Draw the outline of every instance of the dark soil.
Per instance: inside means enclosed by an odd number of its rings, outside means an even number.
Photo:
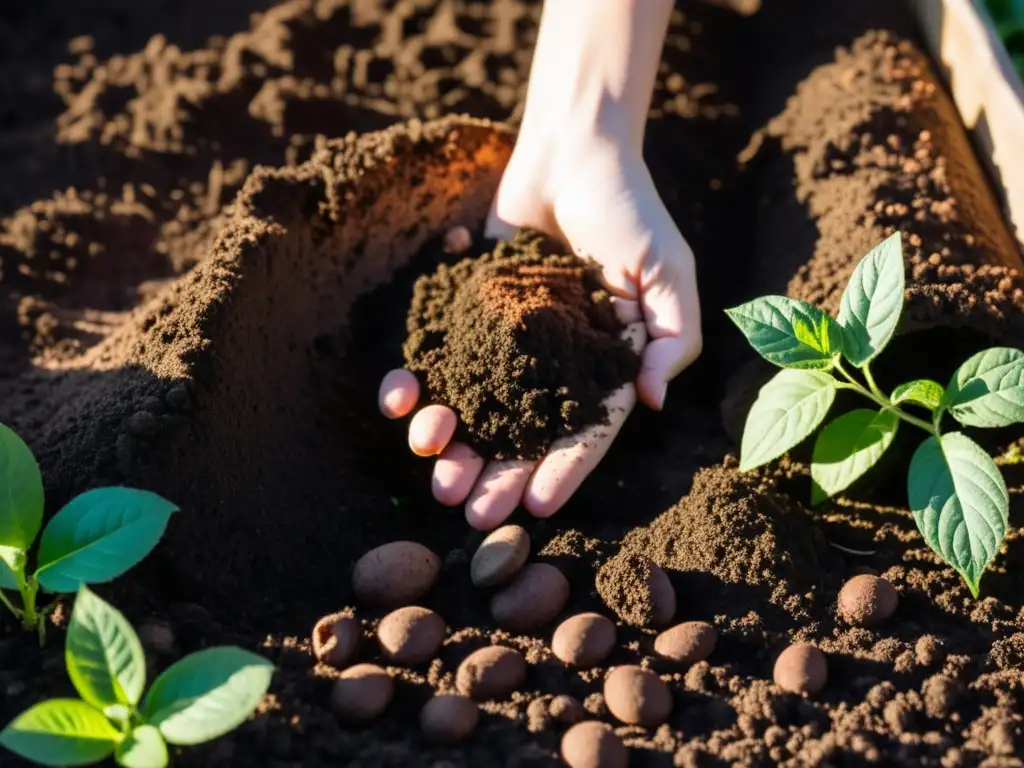
[[[637,378],[640,359],[625,340],[609,294],[600,286],[599,267],[568,253],[540,233],[525,230],[481,256],[467,259],[416,280],[407,325],[410,334],[403,348],[407,368],[425,380],[430,402],[450,406],[459,416],[461,436],[485,459],[540,459],[554,440],[581,432],[584,428],[605,423],[609,414],[602,400],[617,388]]]
[[[41,0],[4,13],[0,74],[0,329],[0,419],[24,435],[44,467],[50,513],[77,491],[119,481],[156,489],[182,506],[162,545],[133,573],[99,589],[144,630],[154,673],[181,655],[215,643],[240,643],[274,659],[279,669],[259,715],[230,737],[180,753],[181,766],[549,765],[565,727],[549,706],[556,695],[573,695],[592,716],[612,722],[600,694],[604,669],[571,671],[551,657],[550,629],[519,637],[494,629],[486,595],[469,584],[469,559],[482,537],[429,496],[429,463],[409,455],[402,423],[384,421],[373,408],[380,375],[401,363],[406,316],[417,278],[438,270],[439,238],[451,224],[479,231],[514,136],[484,121],[395,122],[456,112],[500,120],[519,115],[540,7],[522,0],[321,0],[71,4]],[[762,473],[740,475],[730,454],[746,391],[762,379],[741,337],[726,325],[721,309],[766,292],[784,292],[832,308],[856,259],[897,227],[911,245],[910,311],[879,378],[944,377],[956,354],[1000,341],[1020,345],[1024,300],[1019,259],[960,126],[901,4],[879,0],[845,4],[792,0],[757,3],[691,0],[674,15],[650,115],[645,150],[656,185],[697,256],[707,351],[670,389],[665,413],[636,410],[597,472],[555,519],[514,518],[530,530],[535,557],[561,567],[573,587],[566,611],[609,611],[595,588],[596,572],[619,552],[650,558],[666,570],[679,598],[676,619],[713,621],[721,636],[710,659],[683,670],[654,659],[652,631],[619,624],[619,646],[606,664],[646,663],[660,672],[673,690],[674,713],[660,729],[619,728],[638,765],[1020,765],[1024,741],[1020,680],[1024,667],[1024,472],[1007,451],[1003,466],[1011,492],[1010,534],[976,601],[920,540],[901,493],[909,450],[894,444],[888,465],[812,515],[805,506],[811,484],[800,453]],[[309,635],[319,616],[351,607],[370,635],[382,615],[353,602],[350,564],[373,545],[400,538],[419,540],[441,555],[446,567],[424,604],[442,615],[451,630],[439,657],[422,669],[395,669],[397,698],[380,722],[343,729],[326,707],[335,670],[314,664]],[[453,690],[455,667],[469,652],[494,641],[522,649],[531,667],[525,685],[508,701],[486,704],[475,737],[459,747],[432,747],[419,736],[416,713],[432,692]],[[72,692],[62,666],[67,607],[57,611],[46,650],[5,620],[0,647],[1,722],[43,697]],[[867,570],[887,577],[901,594],[895,616],[871,631],[840,622],[834,604],[843,580]],[[793,640],[815,644],[828,655],[829,683],[817,698],[798,699],[770,683],[776,653]],[[999,451],[1021,437],[1012,430],[987,437]],[[366,643],[359,661],[380,661],[375,644]]]

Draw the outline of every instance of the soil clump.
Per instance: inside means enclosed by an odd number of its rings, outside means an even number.
[[[424,379],[431,401],[452,407],[460,417],[457,434],[487,459],[535,459],[542,456],[554,441],[604,422],[608,415],[603,398],[622,385],[634,380],[639,370],[640,359],[625,340],[609,294],[601,286],[598,266],[563,252],[541,233],[523,229],[510,241],[498,243],[492,251],[420,278],[416,283],[408,319],[409,336],[403,348],[407,368]]]

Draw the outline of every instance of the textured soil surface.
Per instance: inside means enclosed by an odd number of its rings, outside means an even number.
[[[602,399],[619,387],[636,379],[641,361],[621,335],[623,327],[616,316],[610,295],[600,286],[599,267],[569,254],[539,233],[524,230],[509,242],[496,243],[488,253],[468,258],[416,281],[408,319],[409,336],[403,347],[406,367],[424,378],[430,401],[450,406],[456,411],[467,441],[486,459],[540,459],[553,441],[607,422],[608,413]]]
[[[1011,448],[1021,430],[985,434],[1011,487],[1010,533],[976,600],[923,543],[904,504],[903,478],[913,443],[893,445],[889,462],[838,499],[809,514],[810,480],[801,450],[764,472],[741,474],[732,455],[750,396],[766,375],[720,310],[766,292],[788,293],[832,310],[857,257],[897,228],[908,244],[909,307],[901,334],[876,374],[883,388],[911,376],[940,379],[978,346],[1024,340],[1024,286],[1019,259],[958,121],[900,3],[878,0],[855,3],[686,1],[674,15],[649,119],[645,153],[664,202],[697,255],[706,340],[704,356],[672,385],[664,414],[638,409],[593,477],[555,519],[513,518],[531,534],[532,558],[561,568],[572,588],[564,612],[613,612],[597,590],[597,573],[607,561],[660,564],[677,591],[676,621],[711,621],[720,635],[711,657],[684,669],[653,656],[654,631],[619,622],[617,647],[601,669],[570,670],[552,656],[550,627],[520,635],[498,630],[489,616],[489,594],[470,585],[469,560],[483,537],[429,497],[430,464],[408,453],[403,423],[385,421],[374,408],[380,375],[400,364],[415,281],[458,259],[443,255],[439,239],[449,225],[464,224],[477,234],[515,137],[510,129],[481,120],[403,121],[458,113],[516,123],[541,7],[523,0],[255,0],[65,3],[41,0],[4,12],[0,41],[0,419],[23,434],[43,465],[50,513],[75,493],[97,484],[130,483],[160,491],[182,507],[157,550],[133,573],[99,589],[141,627],[154,672],[191,650],[228,641],[259,650],[279,665],[261,713],[228,738],[180,752],[181,766],[553,766],[563,731],[552,697],[571,694],[591,716],[617,725],[636,765],[1022,765],[1024,649],[1024,471]],[[335,670],[314,662],[309,634],[320,615],[351,608],[370,637],[383,613],[354,600],[350,567],[367,549],[395,539],[414,539],[434,549],[445,565],[423,604],[444,616],[450,631],[436,659],[414,670],[391,666],[397,697],[383,718],[359,728],[338,725],[327,705]],[[430,694],[453,689],[457,665],[470,651],[495,642],[522,649],[530,666],[524,685],[507,700],[485,703],[475,736],[457,747],[430,746],[418,733],[417,712]],[[5,618],[0,643],[0,723],[43,697],[70,694],[61,651],[67,608],[57,610],[45,650]],[[660,728],[620,727],[600,693],[607,666],[648,664],[670,684],[674,710]],[[895,615],[871,630],[848,626],[835,612],[842,582],[863,571],[881,574],[900,592]],[[771,682],[775,656],[794,640],[826,652],[829,683],[813,698],[787,694]],[[365,644],[359,661],[381,661],[375,643]]]

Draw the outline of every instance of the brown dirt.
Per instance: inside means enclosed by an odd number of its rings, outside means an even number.
[[[459,435],[487,459],[536,459],[543,455],[554,440],[579,433],[586,427],[606,423],[608,412],[602,401],[611,392],[636,378],[640,359],[620,336],[622,329],[608,293],[601,286],[598,266],[566,253],[541,233],[525,230],[481,256],[467,258],[452,267],[442,266],[435,274],[420,276],[414,287],[407,325],[410,334],[403,347],[406,367],[425,380],[430,402],[451,406],[459,416]]]
[[[439,264],[415,256],[454,223],[478,230],[512,143],[512,134],[483,122],[450,120],[365,134],[404,118],[462,111],[499,120],[518,113],[540,6],[520,0],[253,1],[72,4],[44,0],[20,6],[0,29],[0,158],[6,173],[0,196],[0,419],[23,433],[44,467],[50,512],[75,492],[99,483],[133,482],[164,492],[184,509],[158,550],[136,572],[102,589],[137,624],[160,628],[153,672],[184,653],[225,641],[260,649],[279,665],[262,713],[229,738],[180,753],[180,765],[550,765],[565,727],[545,711],[555,695],[571,694],[591,716],[610,721],[600,690],[604,670],[569,671],[551,657],[548,631],[518,637],[493,629],[485,593],[470,587],[469,558],[482,537],[429,497],[429,465],[407,454],[402,424],[382,421],[373,408],[379,375],[399,363],[413,284]],[[771,290],[831,307],[856,258],[897,226],[913,246],[911,312],[883,375],[943,376],[954,352],[1020,335],[1024,293],[1007,234],[900,4],[878,0],[848,5],[779,0],[744,18],[733,10],[750,4],[692,1],[675,14],[652,107],[645,148],[658,189],[697,255],[708,351],[671,387],[665,413],[635,412],[598,471],[556,519],[516,517],[530,532],[537,558],[559,566],[571,581],[570,611],[609,611],[595,589],[596,572],[618,552],[643,554],[665,567],[679,598],[677,620],[710,620],[721,634],[714,654],[687,670],[663,665],[652,654],[654,632],[623,625],[609,665],[643,663],[661,672],[674,694],[674,713],[661,729],[620,728],[637,765],[1020,765],[1024,726],[1019,710],[1024,654],[1024,552],[1019,528],[1024,474],[1018,464],[1003,466],[1012,491],[1011,533],[977,601],[923,544],[902,501],[902,450],[894,446],[891,467],[811,516],[804,508],[810,481],[798,454],[767,472],[741,476],[718,410],[727,379],[755,381],[742,340],[723,321],[721,308]],[[370,635],[380,617],[352,600],[347,570],[359,553],[396,537],[423,541],[445,560],[439,583],[424,600],[452,629],[439,656],[423,671],[396,669],[397,699],[383,719],[365,728],[341,728],[326,708],[334,670],[314,664],[308,635],[319,615],[352,607]],[[456,748],[430,746],[417,734],[417,709],[435,691],[452,691],[458,662],[491,641],[522,649],[529,663],[527,682],[511,701],[486,705],[476,736]],[[62,664],[63,608],[44,651],[6,622],[0,646],[0,722],[43,697],[71,692]],[[871,569],[901,592],[897,614],[877,629],[851,629],[834,615],[837,590],[848,576]],[[811,700],[784,694],[770,682],[775,655],[793,640],[813,643],[828,654],[829,685]],[[1013,431],[990,437],[998,448],[1020,437]],[[368,641],[359,661],[381,661]]]

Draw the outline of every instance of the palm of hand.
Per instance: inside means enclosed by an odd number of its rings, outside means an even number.
[[[409,445],[418,455],[437,455],[432,482],[434,497],[450,507],[465,502],[467,521],[485,531],[500,525],[521,503],[534,516],[547,517],[559,510],[604,456],[636,402],[637,394],[651,407],[661,409],[668,381],[699,355],[701,347],[700,317],[692,253],[663,205],[643,161],[626,161],[599,144],[579,153],[586,161],[549,163],[524,161],[518,149],[503,177],[487,224],[487,236],[507,238],[519,227],[536,228],[564,241],[579,254],[598,261],[624,327],[623,335],[644,358],[637,385],[627,384],[607,397],[608,422],[556,442],[541,461],[496,461],[486,464],[468,445],[452,440],[458,420],[454,412],[445,406],[429,405],[417,412],[409,426]],[[408,415],[416,406],[420,391],[414,375],[405,370],[391,371],[382,382],[379,403],[383,414],[394,419]],[[552,169],[555,165],[568,170],[564,174]],[[544,175],[533,171],[544,166]]]

